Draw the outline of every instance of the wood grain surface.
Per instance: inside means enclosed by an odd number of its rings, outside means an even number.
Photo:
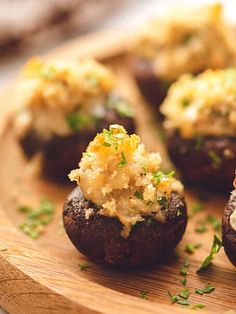
[[[211,225],[207,224],[207,233],[197,234],[194,229],[200,219],[205,219],[206,214],[211,214],[220,219],[223,208],[228,196],[204,195],[203,210],[195,214],[191,214],[191,206],[199,201],[200,192],[186,189],[186,195],[190,216],[186,233],[182,242],[178,247],[179,258],[173,257],[161,265],[141,271],[120,271],[95,264],[89,261],[76,250],[68,239],[62,227],[61,221],[62,207],[67,195],[75,185],[60,186],[46,181],[42,178],[33,175],[30,166],[26,162],[12,133],[9,117],[9,110],[11,102],[11,87],[1,99],[0,116],[0,226],[0,305],[11,313],[104,313],[108,314],[175,313],[184,313],[188,308],[178,304],[171,304],[167,291],[177,294],[184,288],[179,281],[181,280],[180,269],[186,256],[190,257],[190,265],[186,288],[190,291],[189,303],[194,304],[204,304],[205,308],[198,311],[202,313],[208,313],[212,312],[221,313],[236,311],[236,272],[225,256],[223,248],[215,258],[212,266],[206,271],[197,275],[196,271],[205,257],[210,252],[214,231]],[[142,98],[128,69],[125,49],[130,37],[122,32],[108,33],[94,34],[67,44],[49,54],[50,58],[56,57],[77,58],[81,55],[87,55],[94,56],[108,64],[116,72],[120,92],[131,101],[134,107],[137,125],[137,132],[150,150],[157,150],[161,152],[166,161],[166,165],[170,166],[161,136],[161,129],[152,112]],[[36,205],[43,196],[46,196],[56,204],[56,212],[52,223],[46,227],[45,233],[37,240],[30,239],[19,230],[19,225],[25,217],[16,210],[21,204]],[[202,296],[195,293],[195,288],[203,288],[208,282],[215,286],[215,292]],[[188,255],[185,251],[186,243],[198,243],[202,245],[194,254]],[[77,264],[85,262],[90,266],[83,272]],[[141,298],[139,293],[143,290],[148,291],[147,300]]]

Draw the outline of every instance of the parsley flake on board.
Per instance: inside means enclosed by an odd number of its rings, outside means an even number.
[[[221,225],[221,221],[213,216],[212,215],[208,215],[206,218],[206,221],[210,223],[213,227],[214,230],[216,231],[220,229]]]
[[[194,215],[195,214],[203,210],[204,206],[205,205],[201,202],[197,202],[199,203],[194,203],[191,207],[191,211]]]
[[[188,299],[189,295],[189,290],[187,289],[182,289],[184,290],[180,291],[179,296],[185,299]]]
[[[147,300],[148,298],[149,291],[143,290],[141,290],[140,293],[140,298],[145,299]]]
[[[195,291],[196,293],[201,295],[206,294],[208,294],[214,291],[215,289],[215,287],[208,283],[205,287],[206,288],[200,289],[195,289]]]
[[[52,221],[55,207],[53,203],[47,199],[41,199],[40,203],[38,208],[34,209],[28,206],[20,206],[17,210],[25,214],[26,214],[26,218],[19,226],[22,231],[33,239],[37,239],[45,230],[45,226],[49,224]]]
[[[180,274],[185,276],[186,275],[188,274],[189,266],[190,266],[189,261],[190,260],[186,257],[184,261],[184,263],[180,270]]]
[[[207,268],[211,263],[214,258],[214,255],[218,253],[220,250],[222,246],[222,243],[220,239],[215,235],[214,234],[213,242],[210,253],[204,260],[203,262],[197,271],[197,272],[202,271],[202,270]]]
[[[90,266],[86,263],[79,263],[78,266],[79,266],[81,271],[87,270]]]
[[[189,243],[185,245],[185,251],[190,254],[192,254],[196,251],[195,250],[201,247],[201,244],[199,243],[195,244]]]

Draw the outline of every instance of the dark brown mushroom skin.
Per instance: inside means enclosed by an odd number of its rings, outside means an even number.
[[[77,186],[69,196],[64,206],[63,215],[64,226],[68,236],[76,248],[82,253],[92,260],[98,262],[105,264],[122,268],[141,268],[153,265],[162,260],[173,250],[182,238],[186,228],[187,218],[186,204],[182,196],[175,192],[172,192],[168,208],[163,208],[163,212],[166,218],[166,222],[159,222],[148,217],[143,221],[136,224],[132,229],[130,234],[127,239],[121,236],[122,224],[117,218],[112,218],[103,216],[98,213],[99,209],[91,202],[85,199],[82,194],[81,189]],[[93,214],[86,220],[85,213],[88,208],[93,208]]]
[[[142,94],[147,101],[154,109],[158,110],[161,104],[165,98],[167,94],[168,89],[173,82],[174,81],[170,81],[164,80],[155,75],[151,61],[133,56],[129,58],[129,62],[131,66],[132,72],[139,88]],[[156,112],[160,115],[159,111]]]
[[[73,169],[77,167],[82,155],[90,141],[95,137],[97,133],[103,130],[103,128],[108,128],[110,124],[114,124],[114,123],[122,125],[126,128],[127,132],[132,134],[135,130],[134,119],[127,117],[122,117],[117,113],[115,109],[107,109],[104,118],[98,120],[96,127],[89,127],[65,137],[55,135],[49,140],[45,140],[38,134],[33,131],[29,131],[20,141],[20,144],[26,157],[30,160],[36,153],[42,153],[43,157],[41,168],[41,171],[44,177],[51,180],[61,182],[68,182],[68,173]]]
[[[232,264],[236,267],[236,230],[233,229],[230,224],[230,217],[232,213],[236,210],[236,194],[232,194],[228,202],[225,207],[223,214],[222,225],[222,239],[225,252]]]
[[[193,186],[198,187],[204,190],[228,192],[231,188],[234,177],[234,173],[236,165],[236,138],[223,136],[215,137],[208,136],[202,138],[202,142],[199,146],[199,138],[191,139],[183,139],[178,132],[175,132],[167,134],[167,147],[169,155],[176,167],[181,173],[187,185],[187,183]],[[214,161],[214,156],[218,156],[216,158]]]

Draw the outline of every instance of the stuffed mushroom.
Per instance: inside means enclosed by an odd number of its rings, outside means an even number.
[[[189,75],[184,75],[175,83],[171,87],[165,100],[161,106],[161,111],[165,117],[164,126],[167,132],[167,146],[170,157],[182,174],[186,181],[195,186],[208,190],[224,190],[228,191],[231,186],[236,163],[236,69],[231,68],[224,70],[208,70],[196,77]]]
[[[229,200],[224,210],[222,224],[222,236],[223,244],[225,252],[232,264],[236,267],[236,180],[234,180],[234,188],[235,188],[232,192]]]
[[[65,229],[72,242],[78,250],[91,259],[95,261],[119,267],[143,267],[155,264],[160,261],[172,251],[181,239],[185,231],[187,220],[186,206],[183,196],[183,185],[173,177],[174,172],[166,173],[161,171],[161,158],[159,153],[149,153],[140,142],[140,138],[134,134],[129,136],[121,125],[111,125],[109,130],[104,129],[102,133],[98,134],[89,145],[79,164],[79,168],[72,171],[69,176],[71,180],[76,181],[78,185],[69,196],[64,206],[63,217]]]
[[[235,64],[236,54],[236,37],[231,26],[226,23],[223,18],[222,9],[220,3],[206,6],[194,8],[189,8],[185,7],[171,11],[165,16],[149,21],[137,36],[132,48],[132,53],[131,62],[134,74],[141,91],[150,103],[156,107],[159,106],[165,97],[169,86],[183,74],[190,73],[195,75],[209,68],[215,69],[222,68]]]
[[[66,181],[68,172],[76,166],[88,144],[99,131],[113,123],[122,123],[130,132],[134,131],[133,111],[129,104],[115,90],[115,78],[112,72],[101,64],[91,59],[45,61],[36,58],[29,61],[24,68],[16,84],[14,95],[14,104],[13,125],[16,136],[27,158],[40,161],[41,172],[47,177],[55,180]]]

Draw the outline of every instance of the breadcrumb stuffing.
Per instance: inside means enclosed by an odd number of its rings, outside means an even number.
[[[73,133],[73,129],[70,124],[77,122],[85,125],[93,122],[91,117],[95,116],[98,117],[104,114],[104,103],[108,95],[114,87],[115,81],[113,73],[101,64],[91,59],[69,60],[61,60],[45,61],[39,58],[32,58],[24,67],[20,75],[16,84],[13,97],[14,115],[14,124],[18,137],[23,137],[31,127],[43,137],[50,138],[53,134],[62,135],[67,135]],[[76,122],[69,114],[79,112],[80,115]]]
[[[164,206],[168,206],[168,202],[171,192],[174,191],[181,193],[183,189],[182,184],[173,177],[174,171],[166,174],[161,171],[161,165],[162,161],[159,153],[148,153],[142,143],[141,145],[139,136],[134,134],[128,135],[123,127],[119,125],[111,125],[109,130],[104,129],[102,133],[98,134],[89,145],[79,164],[79,168],[71,171],[69,175],[70,179],[77,182],[81,189],[85,198],[91,201],[100,208],[99,214],[110,217],[117,217],[123,225],[123,229],[121,235],[125,238],[129,236],[132,226],[148,217],[164,222],[165,218],[161,210]]]
[[[138,34],[133,49],[135,54],[144,59],[151,60],[155,74],[165,80],[175,80],[181,75],[185,73],[198,73],[208,68],[216,69],[235,65],[236,47],[236,40],[233,28],[224,21],[221,4],[217,3],[198,7],[186,7],[176,8],[165,16],[151,20],[147,24]]]
[[[216,136],[235,136],[236,132],[236,69],[229,68],[224,70],[208,70],[195,77],[188,75],[184,75],[172,85],[165,100],[161,106],[161,111],[165,117],[164,126],[167,130],[173,130],[177,129],[183,138],[193,138],[197,136],[205,136],[209,135]]]

